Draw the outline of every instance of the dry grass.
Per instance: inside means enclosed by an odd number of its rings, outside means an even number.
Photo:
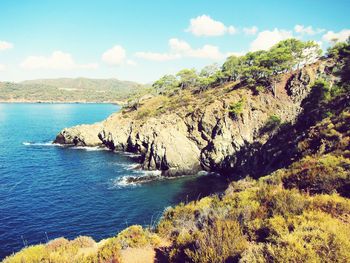
[[[155,260],[155,255],[156,255],[155,251],[153,247],[147,247],[143,248],[128,248],[124,250],[121,251],[121,258],[123,263],[153,263]]]

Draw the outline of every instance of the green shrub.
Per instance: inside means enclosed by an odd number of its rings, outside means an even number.
[[[276,115],[270,115],[264,126],[261,130],[262,133],[270,132],[280,126],[281,122],[281,118]]]
[[[312,96],[316,96],[314,98],[314,100],[318,101],[327,100],[331,98],[330,87],[329,83],[326,80],[319,78],[314,83],[311,88],[312,88]]]
[[[264,92],[266,89],[267,88],[261,85],[256,85],[258,86],[254,86],[253,90],[255,94],[259,94]]]
[[[238,102],[234,103],[229,106],[229,112],[230,116],[234,118],[234,117],[238,117],[238,115],[240,115],[243,111],[245,104],[246,100],[243,96],[243,98],[241,98]]]

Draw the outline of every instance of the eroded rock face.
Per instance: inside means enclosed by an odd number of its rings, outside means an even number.
[[[104,145],[112,150],[132,152],[142,154],[142,168],[149,170],[159,169],[163,171],[163,175],[193,174],[202,169],[220,172],[227,172],[234,171],[237,165],[243,165],[248,155],[254,155],[254,151],[258,151],[259,147],[265,144],[274,131],[263,131],[271,115],[279,116],[282,122],[293,122],[301,111],[301,102],[310,92],[310,84],[320,72],[318,68],[299,71],[292,75],[281,87],[276,96],[269,92],[254,96],[251,91],[247,89],[215,101],[206,107],[197,109],[190,114],[166,113],[157,118],[151,117],[146,120],[138,120],[125,116],[121,113],[114,114],[103,122],[91,125],[83,125],[65,129],[58,134],[55,141],[57,143],[89,146]],[[243,97],[246,99],[243,112],[234,117],[229,113],[229,104]]]
[[[199,156],[200,151],[195,142],[194,142],[187,137],[187,127],[182,119],[174,115],[168,115],[161,119],[151,118],[145,123],[136,122],[130,119],[124,119],[120,114],[118,114],[104,122],[104,128],[98,135],[101,141],[109,148],[115,150],[128,151],[140,153],[143,157],[142,167],[148,170],[152,170],[156,169],[166,171],[164,174],[169,175],[183,174],[197,172],[200,168]]]

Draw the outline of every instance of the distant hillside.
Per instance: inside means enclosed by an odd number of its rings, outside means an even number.
[[[11,102],[118,102],[123,101],[132,95],[138,93],[148,86],[129,81],[123,81],[115,79],[99,79],[77,78],[73,79],[69,78],[60,78],[58,79],[42,79],[25,81],[18,83],[4,82],[0,82],[0,101]]]

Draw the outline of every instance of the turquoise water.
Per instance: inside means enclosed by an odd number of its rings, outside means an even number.
[[[28,245],[36,244],[61,236],[71,239],[81,235],[88,235],[98,240],[111,236],[127,226],[133,224],[150,225],[156,221],[167,206],[183,201],[191,200],[223,189],[226,185],[219,178],[211,176],[201,176],[155,181],[140,185],[124,185],[122,179],[126,176],[142,176],[144,172],[132,169],[135,165],[134,156],[102,150],[51,146],[50,142],[62,128],[84,123],[92,123],[102,120],[120,108],[116,105],[98,104],[0,104],[0,259]]]

